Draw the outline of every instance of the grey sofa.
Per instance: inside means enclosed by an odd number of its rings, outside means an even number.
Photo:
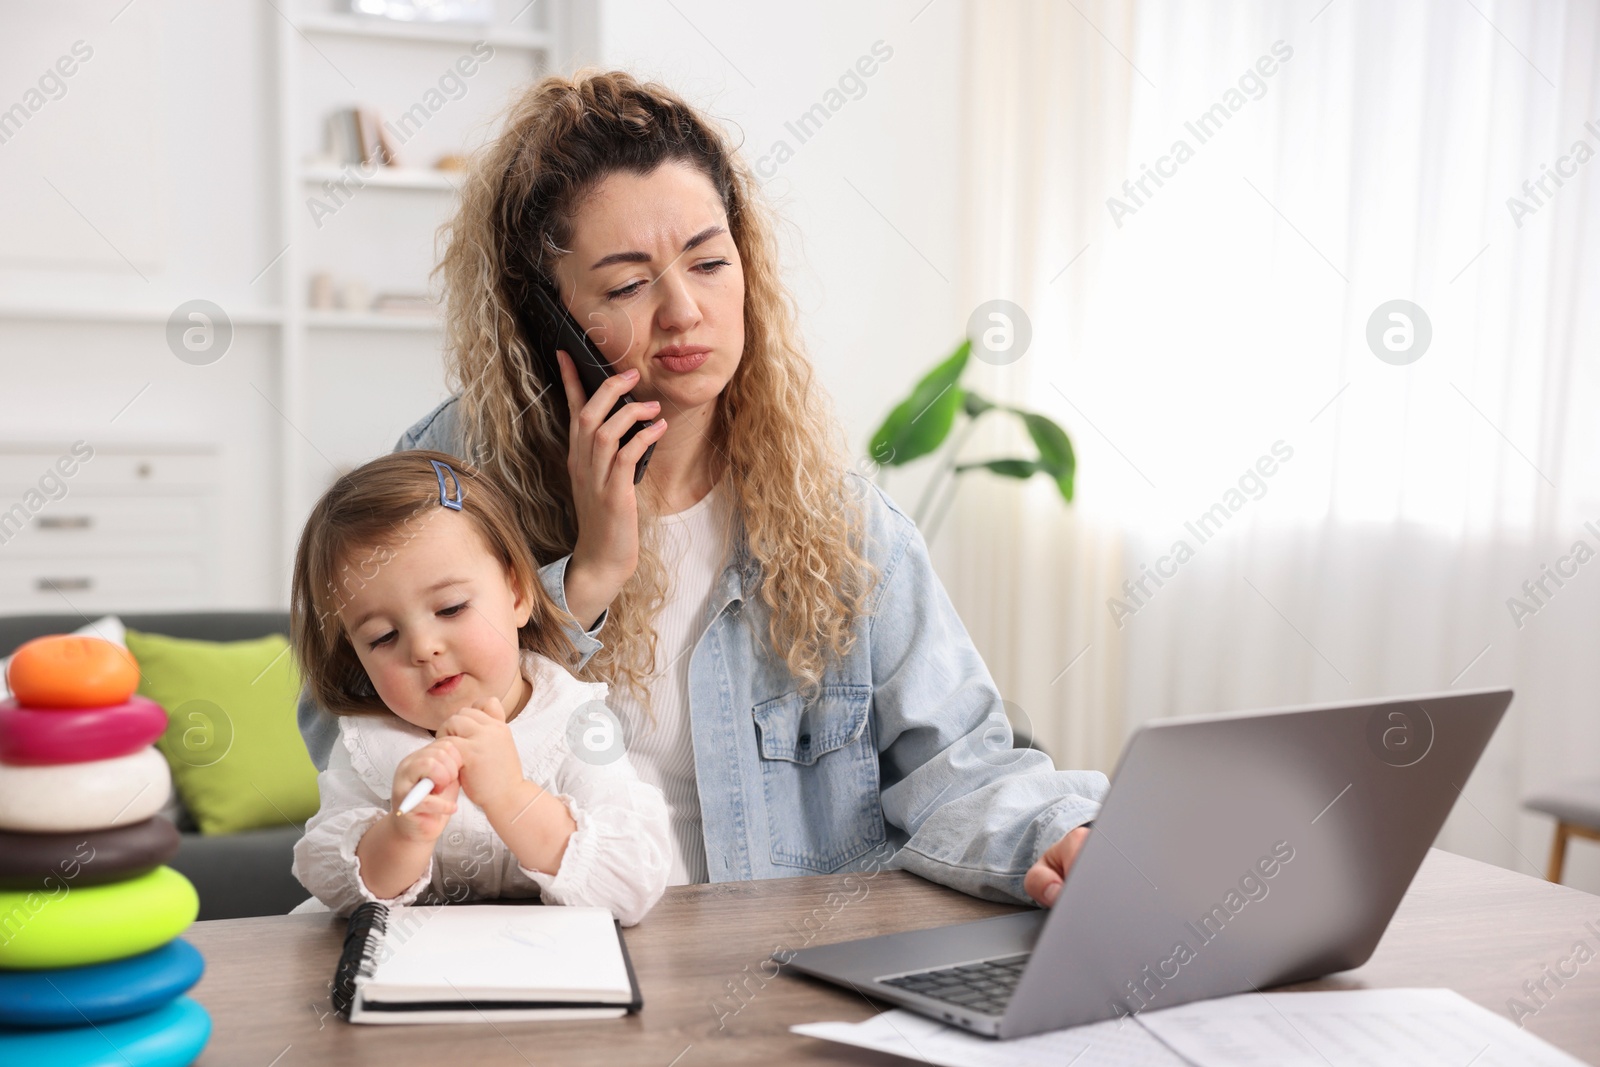
[[[284,914],[309,896],[291,873],[292,849],[304,831],[299,825],[212,836],[202,836],[174,793],[174,803],[167,813],[181,830],[181,849],[170,865],[190,879],[199,891],[201,920]],[[223,611],[165,614],[119,614],[129,629],[175,637],[217,641],[244,640],[288,631],[288,613]],[[71,632],[85,624],[83,616],[63,615],[0,616],[0,657],[7,657],[21,644],[37,636]],[[295,708],[285,707],[285,715],[294,716]]]

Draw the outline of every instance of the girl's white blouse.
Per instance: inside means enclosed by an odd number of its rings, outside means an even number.
[[[327,909],[345,916],[367,900],[393,905],[459,903],[479,899],[541,896],[546,903],[608,907],[623,925],[635,925],[661,897],[668,879],[671,852],[666,804],[660,790],[639,780],[625,752],[604,763],[575,756],[569,738],[583,733],[568,727],[583,718],[582,706],[606,699],[607,685],[580,681],[551,660],[524,649],[521,664],[533,690],[523,711],[509,723],[526,779],[541,784],[567,806],[577,825],[555,875],[525,868],[494,831],[482,809],[460,792],[457,809],[436,842],[430,863],[419,879],[395,898],[374,897],[361,878],[355,848],[366,831],[389,812],[395,768],[404,757],[434,740],[432,734],[395,716],[340,716],[340,739],[318,779],[321,805],[294,849],[293,873],[314,897],[295,909],[295,913]]]

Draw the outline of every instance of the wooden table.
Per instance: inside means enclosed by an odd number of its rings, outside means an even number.
[[[768,977],[761,965],[778,946],[795,948],[1003,914],[1016,908],[973,899],[901,871],[831,876],[675,888],[626,938],[647,1005],[638,1016],[593,1022],[353,1027],[332,1014],[327,993],[345,925],[327,916],[286,916],[196,923],[186,937],[204,953],[209,967],[193,994],[210,1012],[216,1026],[200,1065],[287,1067],[314,1064],[451,1067],[502,1065],[605,1064],[686,1067],[715,1063],[841,1062],[889,1065],[905,1061],[793,1035],[786,1028],[797,1022],[868,1019],[878,1008],[855,994],[795,976]],[[1600,898],[1436,850],[1428,857],[1372,960],[1365,967],[1293,988],[1446,986],[1503,1015],[1512,996],[1539,1010],[1524,1023],[1530,1031],[1589,1062],[1600,1062]],[[1597,955],[1559,988],[1543,971],[1568,958],[1582,939]],[[1551,995],[1534,1001],[1522,984],[1542,979]]]

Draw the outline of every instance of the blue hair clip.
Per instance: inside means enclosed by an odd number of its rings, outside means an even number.
[[[441,506],[458,511],[462,511],[462,488],[459,478],[454,470],[448,465],[431,459],[430,463],[435,471],[439,489],[439,501]],[[448,496],[445,479],[447,471],[455,487],[455,494],[453,498]]]

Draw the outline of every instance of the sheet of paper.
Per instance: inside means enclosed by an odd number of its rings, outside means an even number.
[[[530,992],[626,994],[630,987],[612,915],[606,908],[499,905],[402,906],[390,912],[384,946],[367,993],[380,999],[433,999],[430,991],[455,990]]]
[[[1111,1021],[1005,1041],[979,1036],[897,1008],[860,1023],[824,1022],[791,1026],[791,1032],[900,1056],[910,1060],[949,1067],[1109,1067],[1186,1067],[1183,1061],[1135,1023]]]
[[[1004,1041],[981,1037],[910,1012],[890,1009],[862,1023],[824,1022],[791,1026],[792,1032],[947,1067],[1285,1067],[1582,1067],[1578,1060],[1448,989],[1380,989],[1300,993],[1244,994],[1138,1014],[1135,1021],[1110,1021]]]
[[[1511,1021],[1447,989],[1378,989],[1366,990],[1237,995],[1137,1015],[1144,1027],[1197,1067],[1464,1067],[1582,1067],[1581,1062],[1514,1025]]]

